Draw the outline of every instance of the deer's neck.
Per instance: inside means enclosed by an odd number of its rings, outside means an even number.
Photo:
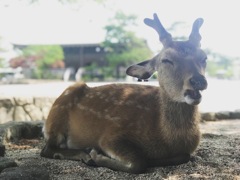
[[[164,92],[160,92],[161,94],[160,106],[161,118],[164,124],[167,124],[172,127],[175,128],[179,129],[180,128],[189,128],[192,126],[196,125],[196,124],[198,121],[199,116],[198,113],[198,107],[196,106],[189,105],[186,103],[176,102],[171,100]]]

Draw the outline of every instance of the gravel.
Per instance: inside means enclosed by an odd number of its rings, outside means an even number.
[[[192,156],[190,162],[178,166],[164,167],[149,168],[147,172],[142,174],[130,174],[122,172],[113,171],[109,169],[101,167],[90,167],[78,161],[60,160],[56,160],[43,158],[39,156],[40,151],[43,146],[43,139],[35,139],[29,140],[23,139],[17,142],[12,142],[6,145],[6,153],[5,157],[12,159],[15,159],[15,161],[19,167],[24,167],[41,166],[46,167],[51,179],[64,180],[94,180],[121,179],[126,180],[131,179],[135,180],[158,179],[167,179],[171,180],[176,179],[184,180],[189,179],[201,179],[240,180],[240,120],[225,120],[221,121],[201,123],[201,129],[203,133],[199,147]]]

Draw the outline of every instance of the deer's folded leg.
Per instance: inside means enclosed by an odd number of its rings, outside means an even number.
[[[87,150],[76,149],[72,149],[60,148],[52,146],[51,146],[48,144],[46,144],[44,148],[42,150],[40,154],[43,158],[44,157],[55,159],[63,159],[70,160],[81,161],[87,164],[88,165],[95,166],[95,164],[93,160],[92,160],[90,156],[86,151]]]

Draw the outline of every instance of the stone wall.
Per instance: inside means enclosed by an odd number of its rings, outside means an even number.
[[[6,98],[0,98],[0,124],[5,123],[11,121],[29,121],[44,120],[46,119],[50,109],[55,99],[56,98],[40,97],[10,97]]]
[[[54,97],[9,97],[7,98],[0,98],[0,124],[2,124],[11,121],[29,121],[46,120],[47,117],[51,107],[56,98]],[[202,119],[203,120],[210,121],[214,121],[224,119],[240,119],[240,110],[233,111],[207,112],[201,113]]]

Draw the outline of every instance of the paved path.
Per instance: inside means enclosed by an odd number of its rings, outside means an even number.
[[[224,111],[224,110],[228,111],[232,111],[240,109],[240,81],[215,80],[209,79],[208,81],[209,85],[207,90],[202,92],[203,96],[203,100],[200,105],[200,110],[204,112],[209,112]],[[52,82],[50,83],[44,83],[11,85],[0,85],[0,97],[18,96],[22,96],[29,97],[27,96],[46,97],[56,97],[67,87],[74,82]],[[87,83],[90,87],[106,84],[104,81],[99,83]],[[157,81],[151,81],[149,82],[145,82],[140,84],[158,85]],[[136,83],[140,82],[133,82]]]

